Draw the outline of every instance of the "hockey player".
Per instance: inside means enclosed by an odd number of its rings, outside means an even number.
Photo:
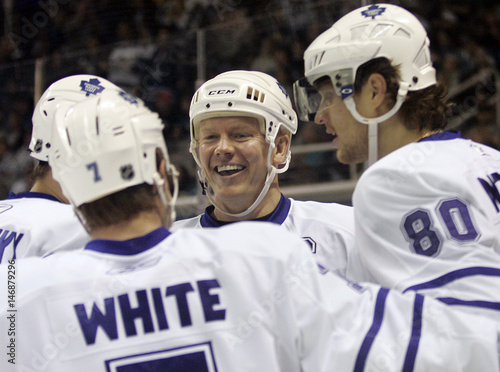
[[[0,262],[4,264],[7,260],[33,256],[46,256],[58,251],[83,247],[89,238],[61,190],[58,184],[52,177],[50,168],[48,164],[48,155],[51,144],[51,131],[52,121],[56,110],[63,105],[70,104],[98,95],[107,88],[119,89],[115,85],[105,79],[91,75],[75,75],[60,79],[49,86],[37,103],[32,118],[33,125],[31,141],[29,145],[30,154],[37,162],[32,174],[33,184],[29,192],[24,192],[16,194],[11,193],[7,199],[0,201],[0,229],[1,233],[0,252]]]
[[[352,279],[361,279],[351,273],[347,266],[352,262],[354,235],[353,211],[351,207],[335,203],[322,203],[310,201],[298,201],[285,197],[280,190],[277,176],[288,169],[291,157],[290,147],[292,135],[297,132],[297,117],[288,94],[276,79],[262,72],[236,70],[223,73],[206,82],[195,92],[190,106],[191,140],[190,150],[199,168],[199,176],[203,189],[211,204],[201,215],[174,223],[173,230],[185,227],[218,227],[235,221],[256,220],[275,223],[297,234],[307,242],[321,267]]]
[[[428,37],[423,26],[413,14],[398,6],[386,4],[376,4],[356,9],[343,17],[313,41],[304,54],[306,79],[296,83],[294,89],[302,120],[312,120],[326,127],[327,132],[335,134],[339,160],[345,164],[369,160],[370,166],[362,175],[354,191],[353,202],[355,213],[356,245],[364,266],[374,282],[405,292],[414,291],[437,298],[454,307],[493,318],[500,322],[500,224],[500,196],[498,187],[500,178],[500,153],[492,148],[461,138],[459,133],[445,130],[448,106],[444,99],[445,91],[437,82],[431,60]]]
[[[391,370],[494,371],[499,369],[497,346],[498,331],[492,321],[448,309],[445,305],[417,294],[403,294],[373,285],[359,286],[330,273],[320,274],[306,244],[299,237],[270,223],[243,222],[216,229],[184,229],[171,234],[167,228],[173,220],[177,186],[175,168],[170,164],[159,116],[148,110],[141,101],[118,91],[106,90],[98,97],[94,97],[57,112],[49,161],[54,177],[90,232],[91,240],[83,250],[65,252],[42,259],[33,257],[0,267],[0,282],[13,284],[0,286],[0,305],[0,337],[13,332],[0,363],[2,371],[165,371],[336,371]]]

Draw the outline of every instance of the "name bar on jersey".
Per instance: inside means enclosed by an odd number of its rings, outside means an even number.
[[[221,288],[216,279],[197,281],[195,285],[187,282],[169,286],[163,289],[159,288],[142,289],[130,294],[126,293],[117,296],[105,298],[103,302],[104,307],[100,308],[95,301],[89,310],[83,303],[75,304],[74,307],[86,344],[90,345],[95,344],[99,328],[103,331],[109,340],[115,340],[119,338],[119,333],[128,337],[137,336],[136,320],[142,321],[144,334],[167,330],[171,327],[171,322],[175,322],[176,326],[185,327],[193,325],[192,314],[194,307],[201,307],[205,322],[225,320],[226,310],[222,308],[216,288]],[[167,315],[166,309],[171,302],[166,301],[174,301],[177,311]],[[119,327],[119,319],[123,328]],[[131,303],[137,304],[135,307]],[[119,312],[121,316],[117,316]]]

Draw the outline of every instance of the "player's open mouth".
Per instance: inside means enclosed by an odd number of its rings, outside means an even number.
[[[237,173],[241,171],[246,168],[244,166],[231,164],[232,165],[223,165],[217,166],[216,165],[215,170],[219,175],[224,176],[229,176]]]
[[[328,133],[331,137],[332,135],[332,139],[337,137],[336,131],[328,129],[326,131],[327,135]]]

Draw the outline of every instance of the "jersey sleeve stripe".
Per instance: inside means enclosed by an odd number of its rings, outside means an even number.
[[[414,285],[407,288],[402,292],[404,293],[411,290],[416,291],[441,287],[450,283],[456,280],[463,279],[463,278],[477,275],[488,276],[496,276],[500,277],[500,268],[484,267],[470,267],[468,268],[462,269],[450,272],[437,278],[427,282]]]
[[[498,302],[482,301],[477,300],[475,301],[468,301],[450,297],[441,297],[437,299],[444,303],[448,305],[457,305],[475,307],[485,308],[493,310],[500,310],[500,303]]]
[[[389,292],[389,290],[385,288],[381,288],[378,292],[375,307],[373,321],[371,326],[366,335],[358,353],[354,369],[354,372],[362,372],[364,369],[366,361],[368,354],[377,335],[381,327],[383,319],[386,299]]]
[[[414,366],[421,336],[422,324],[423,307],[424,301],[424,296],[416,293],[415,297],[413,313],[413,319],[412,332],[407,350],[403,367],[403,372],[410,372],[414,370]]]

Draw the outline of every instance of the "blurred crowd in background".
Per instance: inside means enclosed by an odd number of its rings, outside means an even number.
[[[342,15],[361,5],[360,1],[334,0],[251,0],[5,0],[0,11],[0,24],[4,25],[0,37],[0,198],[11,192],[25,191],[29,186],[28,175],[33,164],[27,150],[31,132],[31,117],[34,103],[35,61],[42,61],[43,90],[54,81],[71,74],[86,73],[102,76],[143,99],[148,106],[159,113],[165,124],[165,137],[172,153],[181,148],[186,151],[189,138],[188,110],[191,97],[202,78],[208,79],[221,72],[233,69],[248,69],[262,71],[274,76],[292,93],[292,83],[303,75],[303,51],[312,40]],[[485,0],[465,1],[412,0],[392,2],[410,10],[420,18],[428,30],[433,56],[439,79],[451,90],[486,69],[500,70],[500,3]],[[497,121],[498,111],[491,99],[496,91],[494,79],[482,82],[482,89],[467,93],[469,101],[462,95],[462,111],[473,109],[475,114],[460,126],[465,135],[496,148],[500,148]],[[293,159],[292,165],[302,163],[301,176],[311,182],[348,178],[348,169],[338,164],[331,153],[315,153]],[[295,144],[324,142],[329,139],[319,126],[303,123],[294,139]],[[181,164],[183,193],[195,193],[196,183],[188,166]],[[204,56],[202,77],[196,60]],[[200,44],[200,30],[204,30],[205,44]],[[293,166],[288,177],[293,179]]]

